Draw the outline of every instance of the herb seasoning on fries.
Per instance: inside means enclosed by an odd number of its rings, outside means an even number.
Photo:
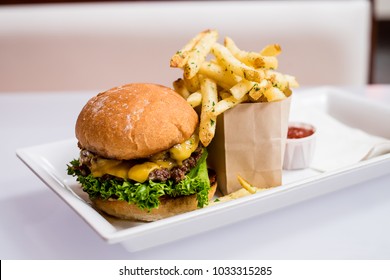
[[[259,51],[242,51],[230,37],[225,38],[223,44],[218,43],[218,31],[209,29],[201,32],[194,37],[181,49],[176,52],[171,58],[170,67],[183,69],[183,77],[173,82],[174,89],[194,107],[200,107],[200,118],[199,139],[204,146],[208,146],[214,137],[217,123],[217,116],[243,102],[273,102],[282,100],[291,94],[291,89],[299,86],[295,77],[277,72],[278,62],[277,56],[282,52],[280,45],[276,44],[271,44],[264,47]],[[239,178],[239,183],[243,185],[244,180]],[[211,59],[207,60],[210,55]]]

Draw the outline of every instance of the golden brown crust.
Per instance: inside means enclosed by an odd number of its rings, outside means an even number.
[[[169,217],[187,212],[192,211],[197,209],[197,201],[195,193],[194,195],[184,196],[179,197],[175,198],[167,198],[165,197],[160,199],[160,206],[156,209],[152,209],[149,213],[147,210],[143,210],[139,208],[133,204],[130,204],[124,201],[119,201],[111,199],[108,200],[96,199],[93,200],[94,204],[97,208],[110,215],[118,218],[125,219],[145,221],[154,221]],[[209,193],[209,200],[214,196],[217,186],[217,182],[211,186]]]
[[[105,158],[126,159],[143,158],[170,148],[174,145],[185,141],[192,135],[198,124],[198,116],[191,106],[183,98],[170,88],[154,84],[137,83],[139,84],[129,84],[113,88],[90,99],[81,111],[76,123],[76,136],[81,146]]]

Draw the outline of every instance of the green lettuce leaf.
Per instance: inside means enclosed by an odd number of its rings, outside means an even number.
[[[103,179],[103,177],[95,177],[91,174],[84,176],[81,168],[79,160],[72,160],[67,167],[68,175],[76,177],[78,182],[82,185],[83,190],[88,193],[91,199],[99,198],[106,199],[111,197],[137,205],[139,208],[149,210],[158,207],[160,203],[159,198],[164,195],[173,197],[196,194],[199,208],[206,206],[209,202],[208,195],[210,188],[210,184],[207,167],[207,151],[205,148],[197,164],[186,176],[183,180],[176,184],[171,179],[164,182],[154,182],[150,180],[144,183],[140,183],[129,180],[124,180],[120,178],[111,177],[110,179]]]

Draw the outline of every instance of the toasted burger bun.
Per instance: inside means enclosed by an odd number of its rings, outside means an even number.
[[[153,84],[136,83],[117,87],[101,93],[89,100],[82,110],[77,120],[75,132],[80,146],[105,158],[124,160],[143,158],[167,149],[190,138],[198,124],[198,115],[186,101],[174,91],[164,86]]]
[[[149,211],[140,209],[135,205],[124,201],[120,201],[113,199],[104,200],[100,199],[94,199],[93,202],[96,207],[106,213],[117,218],[133,220],[146,221],[154,221],[169,217],[187,212],[192,211],[197,209],[197,201],[195,193],[194,195],[182,196],[174,198],[164,197],[160,198],[160,203],[159,207]],[[216,181],[211,187],[209,194],[209,201],[214,196],[217,185]]]

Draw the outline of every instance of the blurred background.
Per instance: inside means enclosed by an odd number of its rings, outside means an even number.
[[[309,55],[317,55],[319,63],[319,65],[313,66],[311,65],[312,69],[303,74],[304,78],[300,78],[304,85],[311,85],[310,82],[314,85],[323,84],[335,84],[340,85],[347,84],[359,85],[359,83],[350,83],[350,77],[346,77],[343,83],[344,76],[337,79],[337,77],[332,80],[330,77],[345,74],[343,73],[349,72],[358,71],[357,68],[363,68],[367,66],[368,70],[367,78],[361,79],[363,84],[367,82],[367,83],[372,84],[390,84],[390,0],[367,0],[371,8],[369,12],[370,16],[369,21],[371,21],[369,26],[368,25],[369,30],[365,30],[362,21],[367,20],[363,17],[349,20],[351,22],[343,22],[342,18],[342,13],[337,13],[338,6],[335,6],[334,15],[334,19],[330,17],[331,20],[327,19],[329,21],[325,23],[316,23],[316,25],[325,30],[327,25],[332,27],[328,29],[332,32],[337,33],[337,22],[339,22],[344,26],[340,26],[339,34],[334,36],[341,36],[345,38],[344,40],[347,41],[351,38],[350,46],[345,45],[348,43],[342,43],[344,48],[349,48],[348,53],[355,53],[355,55],[359,55],[359,60],[363,60],[360,62],[355,64],[346,58],[346,60],[344,64],[339,61],[342,59],[343,54],[337,54],[337,50],[330,48],[325,52],[334,52],[334,56],[333,57],[336,67],[330,71],[325,67],[325,63],[323,63],[324,67],[321,67],[321,56],[325,56],[322,59],[325,61],[328,59],[325,55],[325,53],[322,49],[320,52],[320,46],[318,49],[319,54],[315,54],[315,50],[311,50],[318,46],[323,45],[329,42],[330,35],[326,34],[322,37],[315,37],[316,30],[310,30],[310,25],[309,27],[301,25],[303,31],[301,32],[306,32],[308,36],[312,36],[313,40],[309,43],[312,43],[311,49],[305,50]],[[11,8],[27,6],[28,7],[32,6],[37,7],[43,6],[49,4],[57,5],[61,5],[69,3],[74,4],[91,4],[94,2],[98,2],[98,4],[113,2],[107,1],[66,1],[54,0],[40,1],[28,0],[24,1],[20,0],[0,0],[0,60],[4,61],[3,68],[0,64],[0,90],[7,91],[28,90],[28,84],[30,84],[32,90],[34,90],[33,85],[35,81],[38,84],[40,78],[38,72],[41,66],[36,67],[37,71],[33,74],[34,70],[27,70],[28,66],[37,63],[38,59],[33,57],[31,50],[28,57],[23,56],[27,54],[22,51],[15,51],[14,54],[15,58],[10,58],[11,54],[7,54],[4,50],[13,48],[15,50],[25,43],[19,39],[14,36],[12,32],[16,32],[20,35],[21,33],[24,37],[23,40],[29,40],[28,46],[24,46],[22,47],[37,48],[41,48],[38,42],[43,33],[47,31],[49,35],[56,39],[49,42],[49,44],[53,44],[53,47],[56,44],[66,46],[63,48],[77,48],[74,44],[68,46],[69,42],[64,38],[70,34],[66,34],[67,30],[66,27],[61,26],[65,32],[64,34],[54,34],[46,25],[53,24],[48,21],[52,21],[54,25],[59,24],[54,17],[58,15],[61,19],[57,20],[58,21],[63,19],[61,17],[65,18],[65,12],[62,14],[57,11],[51,15],[53,17],[47,16],[42,18],[42,26],[36,18],[29,16],[29,12],[23,11],[23,13],[17,13],[14,15],[10,15],[6,20],[6,16],[15,11]],[[85,89],[90,89],[86,86],[88,82],[90,84],[94,82],[92,79],[96,79],[98,74],[99,74],[98,70],[95,71],[94,76],[91,73],[90,77],[91,81],[87,80],[90,78],[84,73],[91,70],[84,69],[84,71],[81,66],[80,69],[66,69],[67,73],[69,73],[69,77],[76,75],[83,76],[84,83],[77,84],[77,79],[73,79],[74,83],[73,87],[71,86],[63,86],[58,89],[68,90],[78,89],[82,90]],[[176,34],[169,34],[169,31],[166,35],[167,37],[166,41],[162,36],[160,39],[165,41],[163,42],[171,45],[168,47],[180,48],[185,41],[183,38],[189,38],[195,35],[195,31],[191,30],[190,24],[187,24],[187,34],[180,34],[180,26],[171,32]],[[79,38],[80,44],[84,44],[86,49],[84,56],[85,60],[80,53],[79,61],[80,65],[83,63],[87,64],[88,63],[93,64],[88,59],[93,60],[92,55],[94,51],[97,52],[97,46],[96,42],[82,43],[88,36],[91,40],[92,36],[88,34],[85,37],[85,34]],[[286,70],[290,71],[290,69],[289,66],[298,63],[299,54],[294,61],[294,55],[299,48],[298,43],[290,45],[289,46],[290,42],[284,44],[287,45],[285,57],[287,62],[280,62],[285,64],[289,64]],[[41,82],[41,84],[46,83],[46,87],[37,87],[36,90],[44,90],[46,89],[51,90],[51,89],[55,90],[59,88],[51,87],[51,84],[55,85],[55,71],[52,76],[46,81]],[[119,42],[119,39],[115,37],[110,37],[112,41],[118,40],[116,41],[120,44],[132,44],[132,47],[140,49],[144,49],[146,45],[151,46],[150,41],[147,45],[144,41],[144,43],[137,46],[136,41],[134,44],[134,39],[131,43],[128,39],[128,41]],[[119,79],[115,79],[107,80],[106,84],[103,83],[97,84],[101,88],[110,86],[115,84],[124,82],[124,80]],[[15,80],[16,81],[11,81],[12,78],[10,73],[15,70],[15,73],[20,73],[21,78],[23,75],[27,76],[31,74],[31,79],[25,78],[21,81]],[[45,56],[39,53],[39,56],[42,56],[41,61],[44,57],[48,60],[52,59],[56,55],[49,52],[54,52],[54,47],[50,49],[50,45],[46,51]],[[102,43],[99,41],[100,49],[106,48],[115,53],[117,46],[114,46],[113,41],[109,44],[105,45],[107,43]],[[231,35],[235,39],[236,34],[240,34],[240,30],[236,30],[230,26],[226,24],[226,30],[229,30],[229,34],[223,34],[226,35]],[[293,2],[306,2],[308,6],[313,2],[317,1],[305,1],[283,0],[281,1],[275,0],[270,2],[281,2],[286,4]],[[367,46],[361,46],[358,35],[354,33],[363,33],[365,32],[368,34],[366,38],[362,34],[362,40],[367,41]],[[114,67],[116,62],[106,60],[102,57],[101,65],[107,65],[107,67]],[[161,3],[164,1],[115,1],[120,3],[128,2],[141,4],[149,2],[156,2]],[[345,1],[330,0],[326,1],[322,0],[322,2],[336,3],[341,2],[351,2],[355,1],[366,2],[360,0],[343,0]],[[199,17],[196,22],[193,23],[194,26],[204,20],[210,20],[205,16],[203,17]],[[140,73],[129,73],[129,76],[134,77],[145,75],[142,71],[137,71]],[[140,25],[135,27],[140,30],[143,28],[148,32],[149,27],[144,25],[144,21]],[[369,52],[367,62],[363,61],[365,59],[360,58],[362,53],[365,54],[366,50]],[[34,20],[31,29],[35,33],[29,33],[28,27],[29,25],[28,20]],[[132,60],[137,62],[135,63],[142,63],[136,60],[140,57],[133,58],[127,57],[127,64],[131,63]],[[182,41],[177,40],[177,41],[168,42],[170,36],[175,36]],[[85,18],[84,21],[79,21],[88,28],[88,18]],[[104,24],[109,25],[105,23],[100,26],[95,27],[98,29],[101,28],[104,33],[106,28],[105,28]],[[349,28],[349,33],[341,33],[343,28]],[[253,47],[244,41],[242,44],[244,50],[246,46]],[[132,33],[133,38],[137,38],[138,35],[143,32],[137,30],[135,37]],[[187,1],[169,1],[166,3],[174,3],[185,2]],[[279,29],[273,26],[272,32],[277,33]],[[254,30],[259,29],[258,33],[261,34],[261,26],[257,26]],[[69,23],[63,24],[64,26],[68,25],[72,26],[72,22],[69,18]],[[293,42],[292,37],[295,36],[295,33],[291,34],[291,38],[285,38]],[[129,71],[125,68],[121,69],[119,68],[115,71]],[[169,53],[166,54],[161,52],[160,56],[164,56],[165,59]],[[321,76],[324,78],[321,80],[316,80],[316,76]],[[338,48],[336,43],[328,46],[333,46],[333,48]],[[85,15],[80,15],[78,20],[88,14],[86,11]],[[158,19],[159,13],[155,14],[155,19]],[[279,24],[283,24],[283,19],[279,20]],[[268,37],[272,39],[275,37],[280,40],[274,33],[274,37]],[[17,64],[21,67],[19,69],[13,64]],[[57,66],[66,67],[64,64],[60,64]],[[274,16],[276,23],[277,17],[277,13]],[[353,30],[353,26],[356,26],[356,32]],[[353,56],[351,54],[349,59],[353,60]],[[318,19],[314,18],[311,20],[320,20],[317,14]],[[21,85],[23,82],[25,86],[19,86],[15,84]],[[47,68],[54,67],[52,66],[46,65]],[[70,77],[66,82],[72,81]],[[236,41],[240,46],[241,41]],[[74,29],[78,30],[77,29],[76,22]],[[171,79],[171,77],[165,78],[165,80]],[[155,53],[150,54],[154,56],[157,54]],[[60,7],[65,10],[65,6]],[[102,18],[102,22],[107,19]],[[232,21],[237,20],[232,17]],[[119,20],[113,24],[118,24]],[[309,65],[306,60],[305,65]],[[348,67],[344,69],[346,63]],[[90,47],[92,45],[95,44],[95,47]],[[103,15],[98,13],[94,15]],[[353,74],[357,77],[359,74]],[[326,76],[329,76],[329,79],[326,79]],[[263,2],[261,1],[252,1],[255,2]],[[44,44],[43,41],[41,40],[41,44]],[[117,65],[120,64],[118,59]],[[7,62],[10,65],[6,65],[6,60]],[[191,27],[196,31],[195,27]],[[116,36],[120,36],[119,32]],[[329,39],[325,36],[329,35]],[[353,40],[357,40],[355,44]],[[273,16],[267,15],[271,18]],[[290,74],[296,74],[295,73],[287,73]],[[42,32],[38,29],[41,28]],[[158,79],[155,81],[160,82]],[[201,0],[196,2],[202,2]],[[24,24],[23,21],[27,21]],[[15,26],[8,26],[10,25],[15,25]],[[297,74],[299,73],[299,67]],[[16,86],[12,86],[13,83]],[[320,16],[321,12],[318,13]],[[297,15],[297,20],[299,17]],[[116,19],[111,19],[114,21]],[[89,48],[87,45],[89,43]],[[3,86],[1,89],[1,84]],[[185,21],[185,18],[182,19]],[[230,32],[231,29],[232,35]],[[93,31],[92,33],[97,32]],[[271,24],[269,27],[271,28]],[[31,38],[27,38],[30,36]],[[79,73],[75,72],[79,71]],[[160,35],[156,36],[159,37]],[[307,42],[303,43],[306,44]]]

